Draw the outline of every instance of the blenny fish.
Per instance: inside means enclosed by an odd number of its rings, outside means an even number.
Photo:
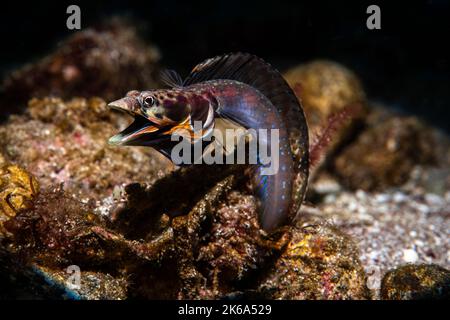
[[[122,99],[109,103],[109,107],[132,115],[135,120],[130,126],[109,140],[110,144],[117,145],[151,146],[170,159],[172,150],[178,142],[171,139],[172,133],[179,129],[184,129],[191,134],[193,144],[202,140],[215,127],[254,129],[279,129],[279,171],[271,176],[263,174],[264,165],[256,164],[251,178],[258,203],[260,224],[263,229],[269,232],[291,221],[296,216],[305,195],[309,171],[309,151],[308,128],[302,106],[293,92],[280,73],[262,59],[247,53],[231,53],[208,59],[194,67],[190,74],[183,80],[175,71],[169,71],[164,74],[163,81],[171,88],[145,91],[131,91]],[[194,128],[194,122],[202,124],[200,130]]]

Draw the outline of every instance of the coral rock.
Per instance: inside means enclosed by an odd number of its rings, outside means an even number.
[[[0,151],[8,161],[20,164],[25,167],[36,176],[43,188],[50,188],[63,183],[66,191],[74,194],[81,199],[87,199],[99,200],[111,194],[115,186],[133,182],[152,182],[160,175],[168,171],[172,166],[168,161],[151,148],[119,148],[108,146],[107,139],[126,125],[128,121],[119,114],[113,113],[108,110],[104,101],[98,98],[84,99],[74,99],[66,102],[57,98],[45,98],[43,99],[31,99],[26,114],[10,116],[9,121],[0,126]]]
[[[284,251],[269,271],[267,276],[262,282],[259,289],[267,298],[276,299],[366,299],[371,297],[366,284],[366,276],[358,257],[358,250],[350,238],[333,227],[323,224],[303,227],[298,226],[292,229],[292,238]]]
[[[381,288],[381,298],[389,300],[433,299],[444,299],[448,300],[450,297],[450,271],[436,265],[430,264],[422,264],[420,265],[407,265],[399,267],[386,273],[382,281]]]
[[[112,100],[121,96],[129,90],[134,89],[148,89],[156,86],[154,75],[160,55],[155,47],[146,45],[138,38],[136,28],[120,19],[111,19],[108,23],[76,33],[60,44],[55,52],[34,64],[28,65],[23,68],[12,73],[3,83],[4,95],[0,107],[4,110],[10,111],[33,97],[42,97],[50,95],[65,98],[76,96],[88,97],[101,96],[105,99]]]
[[[24,169],[16,165],[6,164],[0,167],[0,239],[6,232],[3,227],[3,223],[16,215],[16,213],[20,210],[28,208],[31,204],[32,199],[36,196],[39,191],[39,185],[36,179]]]
[[[335,172],[343,184],[351,189],[378,190],[391,186],[399,186],[407,181],[414,166],[418,164],[429,165],[434,164],[436,160],[434,149],[434,139],[430,130],[415,117],[395,116],[388,117],[382,117],[376,120],[368,119],[369,128],[360,135],[357,140],[345,149],[334,161]],[[375,112],[371,117],[378,117]]]
[[[310,145],[314,146],[318,141],[328,126],[334,126],[333,131],[323,138],[327,140],[327,146],[324,152],[325,156],[329,154],[350,134],[352,130],[360,121],[367,112],[367,105],[365,93],[359,80],[353,72],[336,62],[318,60],[306,64],[300,65],[285,72],[284,76],[298,97],[302,102],[308,122],[310,141]],[[343,117],[337,116],[344,111]],[[334,121],[340,123],[330,123]]]
[[[20,252],[36,261],[46,262],[51,265],[72,264],[81,265],[85,262],[99,262],[109,253],[102,249],[97,237],[91,232],[91,228],[96,225],[104,225],[102,218],[92,213],[89,207],[68,196],[61,189],[52,191],[42,191],[34,200],[31,206],[27,209],[23,209],[12,218],[4,223],[5,229],[12,234],[4,243],[5,247],[9,247],[11,252]],[[7,242],[12,245],[6,246]]]
[[[127,298],[127,281],[125,277],[114,277],[107,273],[96,272],[80,270],[79,284],[75,283],[75,279],[69,278],[73,275],[65,270],[54,270],[39,266],[39,271],[47,276],[47,281],[51,283],[54,286],[63,288],[68,287],[72,290],[66,290],[62,297],[70,299],[105,300],[122,300]],[[67,286],[69,282],[71,286]]]

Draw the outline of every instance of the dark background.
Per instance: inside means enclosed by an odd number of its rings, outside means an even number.
[[[259,55],[282,70],[299,63],[318,58],[326,58],[338,61],[354,70],[362,79],[370,99],[410,113],[417,114],[450,132],[450,71],[448,42],[450,26],[450,2],[441,0],[427,1],[362,1],[358,2],[336,1],[252,1],[236,0],[197,2],[167,0],[145,1],[58,1],[45,1],[4,3],[0,5],[0,32],[2,44],[0,52],[0,71],[2,75],[23,64],[46,54],[62,39],[73,32],[66,29],[66,9],[69,4],[77,4],[81,7],[83,28],[115,14],[127,15],[138,21],[148,23],[142,35],[161,49],[164,64],[185,73],[194,65],[207,57],[231,51],[246,51]],[[367,30],[366,25],[366,7],[374,3],[381,7],[381,30]]]

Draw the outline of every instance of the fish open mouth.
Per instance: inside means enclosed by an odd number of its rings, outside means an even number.
[[[108,142],[112,145],[145,145],[150,143],[153,139],[150,135],[157,133],[160,129],[156,124],[147,118],[131,110],[131,108],[125,103],[127,102],[122,99],[108,104],[111,109],[126,113],[134,117],[134,121],[126,128],[117,134],[111,137]]]

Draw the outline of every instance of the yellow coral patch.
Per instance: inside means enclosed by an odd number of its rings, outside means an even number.
[[[312,237],[312,235],[308,234],[301,241],[295,242],[291,242],[288,246],[286,252],[287,253],[291,256],[303,256],[308,255],[308,257],[311,253],[310,240]]]
[[[0,234],[3,233],[3,222],[9,220],[9,218],[14,217],[19,210],[27,208],[33,198],[39,191],[39,185],[36,179],[24,169],[16,165],[6,164],[0,167]]]

